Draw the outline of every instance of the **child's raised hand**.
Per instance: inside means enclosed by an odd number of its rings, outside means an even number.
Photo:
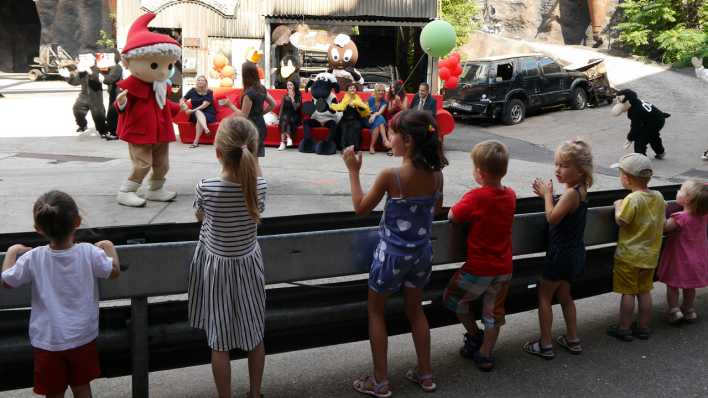
[[[108,240],[101,240],[103,241],[96,242],[94,245],[101,249],[105,251],[108,249],[113,247],[114,246],[112,242]]]
[[[535,194],[540,197],[544,197],[548,194],[553,195],[553,184],[551,179],[546,182],[541,179],[537,178],[533,181],[532,186]]]
[[[354,146],[349,146],[343,151],[342,156],[346,166],[350,172],[354,172],[358,173],[361,167],[363,160],[361,152],[357,153],[355,150]]]

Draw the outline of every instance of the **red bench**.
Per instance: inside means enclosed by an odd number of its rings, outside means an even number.
[[[200,136],[199,144],[212,144],[220,121],[234,113],[227,107],[219,105],[219,100],[228,97],[233,104],[240,104],[241,89],[221,89],[214,92],[214,105],[217,116],[217,121],[208,125],[212,134]],[[450,113],[442,109],[442,97],[438,95],[433,95],[437,102],[437,120],[440,132],[441,140],[447,135],[452,133],[455,127],[454,119]],[[181,112],[173,119],[178,127],[181,143],[193,143],[196,133],[194,124],[189,122],[185,112]],[[267,125],[267,134],[264,141],[266,146],[272,146],[276,147],[281,143],[279,127],[277,123]],[[277,104],[273,112],[278,115],[283,96],[287,93],[285,89],[267,89]],[[312,128],[313,138],[317,140],[326,140],[328,133],[328,129],[323,127]],[[368,148],[370,143],[370,134],[368,129],[364,128],[362,132],[361,148]],[[303,129],[302,124],[298,128],[296,135],[293,139],[295,146],[303,139]],[[310,92],[301,92],[303,103],[312,100]],[[368,101],[371,91],[358,93],[364,101]],[[340,101],[344,93],[340,92],[336,97]],[[409,103],[414,95],[406,94]],[[384,147],[377,145],[377,150],[384,151]]]

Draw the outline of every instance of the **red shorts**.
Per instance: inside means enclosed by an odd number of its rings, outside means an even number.
[[[88,384],[94,379],[100,377],[100,368],[96,342],[95,340],[85,345],[64,351],[47,351],[33,347],[34,367],[34,392],[41,395],[58,394],[64,393],[68,386],[79,386]]]

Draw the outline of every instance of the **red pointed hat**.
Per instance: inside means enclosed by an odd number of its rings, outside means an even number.
[[[124,55],[135,49],[157,45],[164,50],[165,46],[171,47],[172,45],[178,47],[175,49],[179,52],[180,44],[170,36],[163,34],[155,33],[148,30],[148,23],[155,18],[157,14],[151,13],[145,13],[136,19],[129,30],[126,43],[122,51]]]

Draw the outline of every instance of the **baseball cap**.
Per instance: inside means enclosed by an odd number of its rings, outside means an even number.
[[[653,175],[652,167],[649,158],[644,155],[637,153],[631,153],[623,156],[618,163],[611,164],[611,168],[618,168],[630,175],[637,177],[647,178]]]

